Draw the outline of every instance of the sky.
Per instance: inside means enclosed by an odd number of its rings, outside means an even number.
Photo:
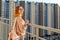
[[[26,1],[30,1],[39,2],[50,3],[57,3],[60,7],[60,0],[24,0]]]

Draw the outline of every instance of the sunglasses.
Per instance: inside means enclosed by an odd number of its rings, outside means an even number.
[[[19,10],[23,10],[24,12],[24,8],[19,8]]]

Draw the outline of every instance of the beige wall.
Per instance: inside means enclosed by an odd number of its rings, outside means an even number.
[[[31,19],[31,23],[34,24],[35,24],[35,3],[33,1],[31,4],[31,17],[30,15]],[[35,31],[35,28],[33,28],[35,27],[31,28],[31,31],[34,35]]]

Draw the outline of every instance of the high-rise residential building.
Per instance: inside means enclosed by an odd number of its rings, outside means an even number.
[[[52,17],[51,4],[49,2],[47,6],[47,19],[48,21],[47,21],[47,26],[51,28],[51,26],[54,22],[52,24],[51,19],[53,20],[54,18]],[[48,31],[48,35],[51,35],[51,32],[50,31]],[[53,18],[53,19],[52,18]]]
[[[31,2],[25,2],[25,20],[29,20],[30,23],[31,21],[31,16],[30,18],[31,14]],[[30,33],[31,31],[31,27],[30,26],[26,28],[28,29],[26,31]],[[26,34],[26,40],[28,40],[29,36],[28,38],[28,34]]]
[[[12,27],[13,24],[12,22],[14,19],[14,13],[16,5],[15,6],[16,2],[14,0],[10,0],[10,2],[9,7],[10,5],[9,10],[9,19],[12,21],[9,21],[9,23]]]
[[[58,29],[58,25],[59,27],[58,22],[58,16],[59,12],[58,8],[58,4],[54,4],[54,28]],[[58,33],[53,33],[56,34]]]
[[[35,16],[36,18],[35,14],[36,16],[35,7],[35,3],[33,2],[31,2],[31,14],[30,12],[31,16],[30,14],[31,23],[34,24],[35,24],[36,21],[35,18],[36,20]],[[29,31],[33,34],[36,34],[36,30],[35,32],[36,28],[32,27],[31,26],[31,31]]]
[[[30,18],[31,14],[31,2],[26,2],[25,5],[25,20],[29,20],[30,23],[31,21],[31,16]],[[32,27],[28,27],[27,30],[27,32],[30,32],[30,28]]]
[[[35,3],[35,24],[39,25],[39,21],[38,21],[40,16],[39,15],[39,3],[37,3],[39,2]],[[38,37],[39,35],[39,29],[37,28],[35,28],[35,33]],[[36,37],[35,40],[38,40]]]
[[[36,20],[35,24],[39,25],[39,20],[38,22],[39,18],[39,15],[40,17],[39,12],[39,3],[37,3],[39,2],[35,3],[35,9],[36,17],[35,15],[36,19],[34,20]]]
[[[43,26],[43,3],[39,3],[39,19],[38,22],[39,20],[39,25]],[[41,36],[42,38],[43,34],[43,29],[39,29],[39,36]]]
[[[15,1],[15,6],[19,6],[20,5],[20,1],[18,0]]]
[[[2,14],[1,12],[2,4],[2,2],[1,1],[3,0],[1,0],[0,1],[0,18]]]
[[[54,26],[57,30],[58,28],[58,4],[54,4]]]
[[[54,4],[51,4],[51,27],[54,28]],[[53,34],[54,34],[54,32],[50,33]]]
[[[60,15],[59,17],[59,30],[60,28]],[[59,7],[59,16],[60,14],[60,5]]]
[[[0,0],[0,18],[2,15],[2,0]],[[1,36],[2,31],[1,30],[2,30],[1,27],[2,29],[1,24],[0,22],[0,39],[1,40],[2,36],[1,38],[2,34]],[[1,18],[0,20],[1,22]]]
[[[48,4],[44,3],[43,4],[43,26],[48,27]],[[48,34],[46,33],[49,31],[45,30],[43,31],[44,33],[43,34],[44,36]]]

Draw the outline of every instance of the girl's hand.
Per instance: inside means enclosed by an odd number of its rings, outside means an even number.
[[[29,20],[27,20],[26,19],[25,24],[29,24]]]

